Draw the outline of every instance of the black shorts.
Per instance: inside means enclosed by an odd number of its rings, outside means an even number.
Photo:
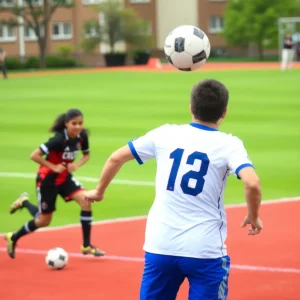
[[[63,183],[59,185],[55,185],[55,180],[56,174],[51,174],[47,175],[44,179],[41,179],[40,175],[38,174],[36,181],[37,192],[38,206],[40,213],[50,213],[56,210],[56,201],[58,194],[66,201],[72,200],[72,195],[84,189],[82,185],[69,173],[67,177]]]

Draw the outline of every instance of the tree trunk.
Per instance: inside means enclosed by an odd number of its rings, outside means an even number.
[[[257,46],[258,46],[258,50],[259,60],[262,60],[260,61],[264,60],[264,50],[262,42],[259,42]]]
[[[46,44],[45,37],[41,37],[38,44],[39,44],[40,60],[40,68],[43,69],[41,68],[46,68]]]
[[[43,31],[43,36],[40,36],[39,40],[40,60],[40,68],[46,68],[46,57],[47,51],[48,31],[48,25],[51,18],[52,13],[51,12],[51,6],[50,6],[48,1],[44,1],[44,14],[43,27],[44,33]]]

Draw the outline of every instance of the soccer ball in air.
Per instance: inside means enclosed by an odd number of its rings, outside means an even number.
[[[184,25],[176,28],[170,32],[165,41],[164,50],[167,59],[173,66],[182,71],[191,71],[195,70],[204,65],[208,58],[210,54],[210,43],[208,38],[206,34],[200,29],[194,26],[190,25]]]
[[[68,253],[63,249],[58,247],[56,248],[50,249],[47,253],[46,260],[46,264],[52,269],[62,269],[67,265],[68,261]]]

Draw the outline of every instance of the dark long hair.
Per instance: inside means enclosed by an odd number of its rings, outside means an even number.
[[[64,130],[66,128],[65,123],[70,121],[70,120],[79,116],[83,116],[82,112],[78,109],[70,109],[65,113],[61,113],[63,114],[58,115],[53,124],[49,129],[49,132],[60,132]],[[87,131],[86,129],[85,131]]]

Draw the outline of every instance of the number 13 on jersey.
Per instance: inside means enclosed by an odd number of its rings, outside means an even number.
[[[201,152],[195,151],[187,157],[186,165],[193,165],[196,160],[201,160],[201,166],[199,171],[190,171],[186,173],[182,176],[180,185],[183,192],[185,194],[196,196],[202,192],[204,185],[205,181],[204,177],[207,173],[209,164],[209,160],[206,154]],[[170,159],[173,159],[173,162],[168,182],[167,186],[167,190],[174,191],[174,187],[179,169],[182,162],[182,158],[185,150],[180,148],[175,149],[170,155]],[[190,179],[196,180],[196,183],[194,187],[190,187],[189,184]]]

